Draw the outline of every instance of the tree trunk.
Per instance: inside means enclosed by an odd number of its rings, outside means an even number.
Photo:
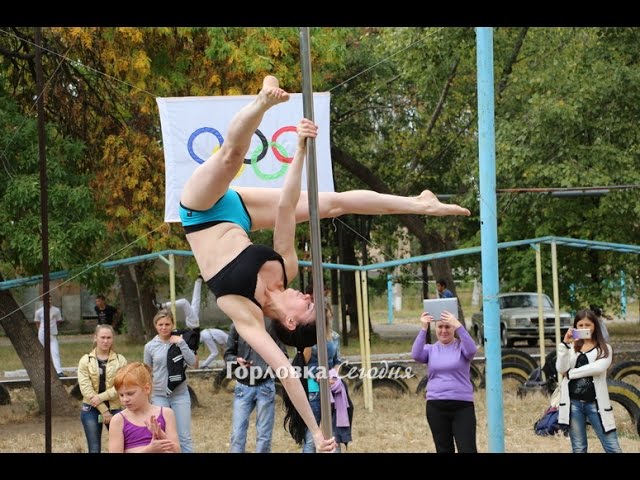
[[[153,266],[153,262],[142,262],[135,265],[136,278],[138,282],[138,291],[140,302],[140,308],[142,315],[142,323],[145,339],[148,341],[156,335],[156,331],[153,323],[153,319],[157,311],[156,307],[152,304],[155,297],[155,289],[152,272]]]
[[[123,300],[123,315],[126,320],[127,332],[130,340],[134,342],[142,343],[144,339],[141,316],[140,315],[140,301],[136,284],[129,265],[117,266],[117,272],[121,288]]]
[[[358,338],[359,331],[355,284],[355,275],[353,271],[348,271],[340,270],[340,281],[342,296],[342,310],[343,318],[349,317],[350,325],[349,337]],[[350,265],[357,265],[357,260],[354,251],[355,238],[351,230],[343,227],[340,223],[341,238],[340,245],[340,263]],[[347,335],[344,335],[343,343],[345,342]]]
[[[431,260],[431,266],[435,282],[440,279],[446,280],[447,288],[457,297],[457,292],[448,258]],[[435,242],[431,241],[429,243],[430,247],[421,243],[422,248],[429,253],[448,250],[451,248],[439,239]],[[464,314],[460,301],[458,301],[458,319],[464,326]],[[433,251],[429,251],[430,248]]]
[[[422,280],[423,299],[427,299],[430,298],[428,280],[429,282],[428,262],[421,262],[420,264],[422,275]],[[428,344],[432,343],[431,337],[432,335],[431,328],[431,324],[427,324],[427,328],[425,340],[425,343]]]
[[[0,323],[21,361],[31,381],[32,387],[35,393],[40,413],[45,413],[45,384],[44,349],[38,340],[36,331],[27,320],[9,291],[3,290],[0,294]],[[77,414],[67,392],[57,375],[51,361],[51,410],[55,416]],[[0,281],[4,280],[0,274]]]

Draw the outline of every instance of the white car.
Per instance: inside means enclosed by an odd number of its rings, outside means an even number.
[[[500,321],[501,343],[503,347],[511,347],[515,341],[525,340],[529,346],[536,346],[539,338],[538,323],[539,316],[538,307],[538,294],[534,292],[526,292],[522,293],[503,293],[498,295],[500,314]],[[555,315],[553,303],[547,295],[542,295],[545,338],[555,340]],[[484,330],[483,313],[480,311],[472,315],[472,333],[480,344],[484,344]],[[570,314],[566,312],[560,312],[560,325],[562,334],[571,326],[572,322]]]

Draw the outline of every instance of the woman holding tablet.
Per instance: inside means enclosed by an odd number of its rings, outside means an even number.
[[[412,347],[412,357],[416,362],[428,364],[428,378],[426,415],[433,437],[437,453],[454,453],[456,449],[460,453],[476,453],[476,421],[473,397],[473,387],[470,374],[470,366],[477,349],[473,339],[454,315],[448,311],[442,312],[435,327],[437,342],[425,345],[426,333],[430,323],[436,321],[429,311],[421,315],[422,327]]]

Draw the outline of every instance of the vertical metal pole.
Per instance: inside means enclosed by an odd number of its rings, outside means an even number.
[[[394,318],[394,302],[393,281],[393,277],[391,274],[387,274],[387,295],[388,311],[388,315],[387,324],[393,324]]]
[[[624,270],[620,270],[620,294],[621,310],[621,314],[622,320],[626,321],[627,313],[627,300],[626,287],[625,274]],[[607,321],[603,319],[602,322]]]
[[[555,333],[555,345],[559,344],[561,340],[559,305],[560,304],[559,293],[557,258],[557,245],[554,239],[551,243],[552,265],[553,298],[554,306],[554,313],[555,321],[554,319]],[[541,357],[540,365],[542,366],[544,361],[544,357]]]
[[[35,63],[37,90],[38,94],[37,101],[37,106],[40,177],[41,234],[43,286],[43,309],[44,335],[45,397],[45,453],[51,453],[51,363],[50,340],[50,279],[48,237],[48,185],[46,155],[46,143],[44,119],[44,100],[43,95],[44,91],[42,65],[41,34],[41,28],[35,27]]]
[[[358,328],[360,348],[361,368],[362,387],[365,409],[371,411],[372,409],[369,403],[369,398],[368,391],[369,385],[365,380],[369,375],[369,371],[367,365],[367,360],[364,329],[364,318],[362,302],[362,286],[361,275],[364,273],[358,269],[355,273],[356,300],[358,321]]]
[[[339,276],[340,306],[341,320],[342,346],[348,346],[348,335],[349,333],[347,325],[347,306],[345,296],[345,284],[346,272],[342,271],[339,271]],[[342,259],[344,250],[344,237],[342,223],[338,223],[337,227],[338,239],[339,262],[342,263]],[[351,321],[352,315],[350,309],[349,314],[349,321]]]
[[[369,315],[368,292],[367,271],[361,271],[361,288],[363,312],[362,318],[364,345],[364,359],[366,363],[366,367],[365,372],[367,373],[363,380],[363,384],[367,387],[364,391],[365,391],[368,398],[368,411],[373,411],[372,378],[371,371],[372,373],[370,345]]]
[[[320,226],[318,211],[318,188],[315,139],[308,139],[306,160],[307,186],[310,220],[312,266],[314,302],[317,315],[317,340],[319,369],[328,372],[328,357],[326,343],[326,330],[325,307]],[[303,92],[303,114],[305,118],[314,121],[312,78],[309,27],[300,27],[300,36]],[[325,438],[330,438],[332,435],[328,377],[324,376],[320,379],[321,419],[321,428]]]
[[[170,289],[171,311],[175,322],[177,322],[177,318],[176,314],[177,312],[176,306],[175,277],[175,258],[174,254],[169,254],[169,273]]]
[[[538,309],[538,319],[540,358],[540,364],[542,367],[545,357],[545,320],[543,310],[543,292],[542,277],[541,254],[541,244],[531,245],[535,249],[536,259],[536,275],[537,287]]]
[[[499,283],[498,268],[495,147],[494,110],[494,92],[493,33],[491,27],[476,28],[477,48],[478,116],[481,242],[484,325],[486,365],[486,391],[489,453],[504,453],[504,426],[502,389],[499,308],[498,301]]]

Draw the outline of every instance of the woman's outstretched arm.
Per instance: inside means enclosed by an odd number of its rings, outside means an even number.
[[[284,259],[287,277],[291,281],[298,274],[298,260],[295,245],[296,210],[300,196],[302,171],[306,152],[306,138],[316,138],[317,132],[317,126],[309,120],[303,118],[297,126],[298,140],[297,147],[292,161],[287,170],[276,213],[274,233],[274,248]]]

